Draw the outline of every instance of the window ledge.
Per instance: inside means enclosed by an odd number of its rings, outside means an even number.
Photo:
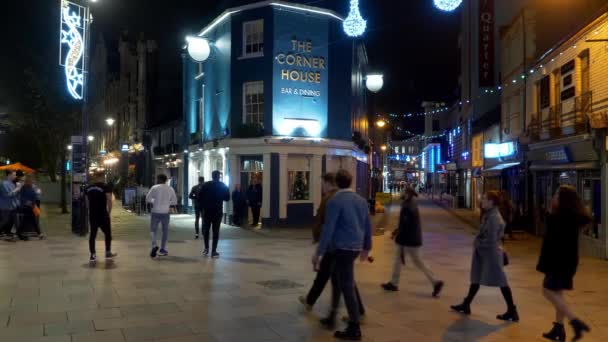
[[[255,53],[257,54],[252,54],[242,55],[238,57],[237,56],[237,60],[242,60],[251,59],[255,58],[264,57],[264,53]]]

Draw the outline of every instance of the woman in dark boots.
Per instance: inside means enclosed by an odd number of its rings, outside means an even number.
[[[450,307],[456,311],[468,315],[471,313],[470,306],[481,285],[493,287],[499,287],[507,305],[507,312],[496,317],[500,320],[518,322],[519,318],[518,313],[514,304],[511,290],[508,284],[507,278],[503,268],[504,266],[505,255],[499,245],[504,233],[505,224],[499,212],[500,198],[500,194],[495,191],[489,191],[482,197],[481,206],[483,210],[482,221],[479,231],[474,243],[474,250],[472,262],[470,278],[471,282],[468,295],[461,304]]]
[[[590,328],[573,313],[563,298],[563,290],[573,290],[573,278],[576,272],[578,264],[578,245],[580,229],[590,223],[592,219],[577,194],[574,187],[562,185],[553,197],[551,211],[547,218],[546,232],[544,237],[537,269],[540,272],[545,274],[543,285],[543,293],[546,299],[550,301],[555,308],[556,319],[552,329],[542,335],[547,339],[555,341],[565,341],[566,337],[564,325],[564,318],[568,318],[575,334],[573,341],[581,339],[584,332],[589,332]]]

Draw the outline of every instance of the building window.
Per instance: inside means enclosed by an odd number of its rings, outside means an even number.
[[[264,40],[264,23],[263,19],[259,20],[244,22],[243,25],[243,56],[248,57],[263,56]]]
[[[263,81],[258,81],[254,82],[248,82],[244,84],[244,106],[243,110],[244,116],[243,120],[245,124],[263,124],[264,108],[264,85]]]
[[[288,175],[289,185],[289,201],[305,201],[310,200],[310,171],[289,171],[289,177]]]
[[[551,97],[550,96],[550,78],[551,77],[547,76],[540,80],[539,85],[539,99],[538,101],[539,105],[539,109],[543,109],[549,107],[551,102],[550,101]]]

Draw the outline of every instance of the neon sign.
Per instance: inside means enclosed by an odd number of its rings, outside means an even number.
[[[350,0],[350,11],[348,17],[344,20],[343,25],[344,32],[351,37],[357,37],[361,36],[365,32],[367,24],[366,21],[362,17],[359,10],[359,0]]]
[[[60,63],[64,68],[67,89],[69,93],[74,99],[82,100],[84,91],[84,54],[86,47],[86,43],[85,36],[88,12],[86,8],[69,1],[63,0],[61,4],[61,19],[60,42]]]

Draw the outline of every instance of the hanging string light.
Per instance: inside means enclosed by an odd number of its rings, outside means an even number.
[[[463,0],[433,0],[435,7],[443,11],[450,12],[455,10],[461,5],[462,1]]]
[[[343,25],[344,32],[351,37],[357,37],[362,36],[366,29],[367,25],[366,21],[362,17],[359,10],[359,0],[350,0],[350,11],[348,17],[344,20]]]

